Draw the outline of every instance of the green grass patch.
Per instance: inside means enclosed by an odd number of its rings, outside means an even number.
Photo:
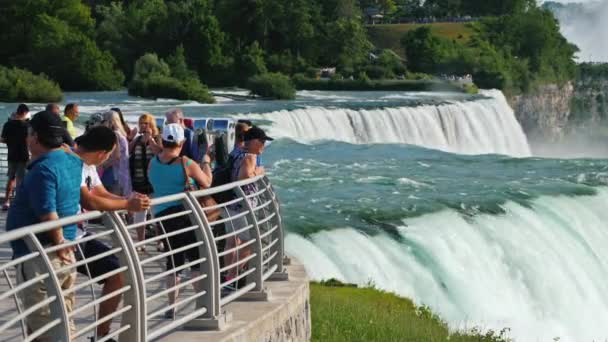
[[[465,332],[450,333],[448,326],[428,309],[417,307],[409,300],[370,288],[359,288],[342,284],[334,281],[328,284],[311,283],[312,341],[327,342],[352,341],[425,341],[488,342],[499,342],[510,341],[506,336],[508,329],[498,332],[491,331],[482,333],[479,329],[471,329]]]
[[[463,44],[468,42],[473,32],[467,23],[434,23],[430,24],[391,24],[371,25],[367,26],[368,35],[371,42],[379,49],[390,49],[398,53],[401,57],[405,57],[405,53],[400,42],[401,38],[408,32],[422,26],[430,26],[432,33],[441,37],[456,41]]]

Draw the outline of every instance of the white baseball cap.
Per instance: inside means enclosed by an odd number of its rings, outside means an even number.
[[[184,129],[181,125],[176,123],[168,124],[163,126],[162,131],[162,139],[163,141],[179,143],[185,140]]]

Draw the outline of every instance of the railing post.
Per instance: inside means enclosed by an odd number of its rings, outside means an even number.
[[[254,266],[256,269],[254,273],[256,286],[252,290],[251,292],[264,293],[265,291],[263,285],[263,266],[262,243],[260,236],[260,231],[255,213],[244,192],[240,186],[234,188],[235,194],[243,200],[242,202],[249,214],[249,220],[253,225],[256,242],[253,245],[256,256],[252,259]],[[264,301],[268,297],[261,296]]]
[[[45,271],[50,275],[45,280],[46,286],[47,298],[55,296],[56,300],[49,303],[50,314],[50,318],[56,317],[60,317],[63,324],[54,327],[50,332],[52,340],[55,341],[67,342],[71,341],[70,334],[70,321],[63,296],[61,285],[56,275],[51,261],[49,257],[46,253],[42,245],[34,234],[28,234],[24,239],[29,249],[37,251],[40,253],[39,259],[35,258],[22,264],[23,267],[30,262],[40,271]],[[38,310],[44,310],[44,307],[40,309]]]
[[[278,242],[276,248],[277,254],[276,258],[276,262],[278,267],[274,275],[269,278],[271,280],[288,280],[288,275],[284,267],[284,260],[285,256],[284,251],[284,233],[282,221],[282,218],[280,214],[280,206],[277,199],[277,196],[272,187],[269,181],[265,175],[261,180],[267,190],[267,192],[270,196],[272,201],[272,205],[276,214],[276,222],[278,226],[277,233]]]
[[[223,330],[230,319],[230,315],[221,314],[220,309],[220,281],[218,252],[210,225],[202,207],[194,195],[188,192],[184,202],[188,207],[192,209],[190,216],[191,221],[201,229],[194,230],[198,241],[204,241],[204,244],[199,246],[199,256],[205,255],[207,262],[201,264],[201,273],[207,274],[206,278],[201,280],[202,288],[207,291],[207,295],[199,297],[196,302],[197,308],[205,307],[207,310],[201,319],[197,319],[188,323],[188,327]]]
[[[118,258],[121,265],[126,265],[128,269],[124,277],[124,285],[132,287],[130,291],[123,294],[123,306],[131,305],[132,309],[122,314],[122,318],[121,325],[129,325],[132,327],[119,336],[119,341],[145,341],[145,326],[142,328],[146,320],[146,315],[145,306],[142,306],[142,297],[145,292],[141,292],[140,280],[138,282],[137,269],[138,269],[132,256],[132,251],[135,251],[131,240],[124,237],[126,230],[122,231],[121,226],[121,221],[110,214],[106,213],[102,218],[105,227],[114,231],[112,238],[113,244],[121,246],[123,253],[118,253]]]
[[[134,245],[131,237],[122,220],[117,212],[108,212],[104,218],[104,224],[108,227],[115,226],[124,243],[125,254],[121,254],[119,260],[121,264],[127,265],[130,271],[128,280],[133,287],[135,296],[130,299],[128,295],[124,297],[125,305],[127,300],[133,300],[130,303],[133,307],[136,314],[126,313],[122,318],[128,320],[137,320],[138,335],[139,339],[134,341],[147,341],[147,314],[146,293],[144,272],[140,265],[139,256]],[[121,335],[119,340],[127,342],[132,341]]]

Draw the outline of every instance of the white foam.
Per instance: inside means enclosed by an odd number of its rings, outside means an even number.
[[[525,135],[501,91],[483,91],[488,98],[474,101],[458,102],[438,106],[430,105],[411,107],[388,108],[364,110],[355,110],[343,108],[329,108],[313,107],[289,111],[285,110],[262,114],[253,114],[248,117],[272,121],[273,123],[269,129],[272,136],[290,138],[306,143],[324,140],[335,140],[358,144],[381,143],[399,143],[412,144],[456,153],[477,154],[497,153],[521,157],[530,156],[530,149]]]
[[[504,206],[506,215],[481,215],[466,219],[453,211],[446,211],[406,220],[407,227],[398,228],[403,241],[398,241],[385,235],[369,236],[349,228],[321,231],[307,239],[291,234],[286,241],[287,252],[301,260],[314,279],[324,279],[334,277],[358,284],[372,282],[378,287],[413,299],[419,304],[427,304],[454,328],[478,326],[499,331],[506,327],[511,328],[511,334],[517,341],[550,341],[557,336],[562,341],[578,341],[605,340],[608,335],[608,264],[608,210],[608,190],[601,188],[596,196],[574,197],[543,197],[534,201],[531,209],[511,202]]]

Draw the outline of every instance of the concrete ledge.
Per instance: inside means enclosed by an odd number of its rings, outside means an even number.
[[[194,341],[207,342],[215,341],[230,342],[258,341],[270,342],[293,341],[291,342],[309,341],[311,337],[311,325],[309,295],[309,282],[304,267],[292,258],[290,265],[285,268],[289,276],[289,281],[268,281],[264,283],[265,289],[272,294],[267,301],[248,301],[244,302],[238,301],[232,302],[222,309],[232,316],[232,320],[225,325],[223,331],[196,331],[191,328],[174,332],[160,340],[167,342],[173,341],[186,342]]]

